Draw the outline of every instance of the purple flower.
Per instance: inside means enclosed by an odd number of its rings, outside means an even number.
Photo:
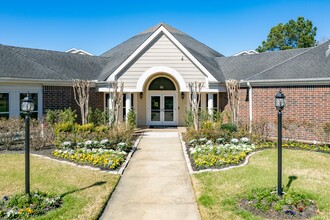
[[[7,201],[8,199],[7,195],[6,197],[5,195],[3,198],[4,201]]]
[[[291,210],[286,210],[285,213],[286,214],[294,216],[295,214],[295,212]]]

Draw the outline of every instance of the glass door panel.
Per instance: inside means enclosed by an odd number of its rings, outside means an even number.
[[[161,105],[160,100],[161,100],[160,98],[162,97],[158,96],[151,96],[151,121],[161,121]]]
[[[168,122],[170,121],[174,121],[174,107],[173,102],[174,104],[174,100],[173,96],[164,96],[164,121]]]

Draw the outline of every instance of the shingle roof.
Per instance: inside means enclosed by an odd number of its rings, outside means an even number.
[[[226,79],[231,79],[229,78],[240,80],[244,80],[271,67],[280,63],[297,55],[302,53],[309,49],[297,49],[287,50],[275,52],[271,52],[255,54],[241,56],[237,56],[218,58],[216,59],[218,63],[219,67],[222,71]]]
[[[300,79],[323,78],[330,77],[330,56],[326,58],[326,52],[330,44],[330,40],[316,47],[308,48],[294,49],[281,51],[260,53],[251,55],[216,58],[216,59],[220,68],[226,79],[232,78],[239,80],[270,80],[293,79]]]
[[[98,79],[100,80],[104,80],[114,71],[145,41],[159,28],[162,26],[166,28],[193,56],[219,81],[224,80],[223,76],[220,71],[214,59],[216,57],[222,57],[223,55],[191,37],[183,32],[176,29],[164,23],[160,23],[133,37],[119,45],[101,55],[107,57],[111,58],[111,61],[103,71]]]
[[[81,79],[96,80],[105,64],[109,62],[109,59],[100,57],[75,54],[54,51],[34,49],[0,45],[0,77],[36,79],[63,80]]]
[[[310,48],[306,50],[298,55],[279,64],[260,73],[252,76],[247,79],[249,80],[268,80],[291,79],[301,79],[330,78],[330,56],[326,57],[326,52],[330,44],[330,40],[316,47]]]
[[[231,78],[239,80],[261,80],[301,79],[322,78],[330,78],[330,56],[326,57],[326,53],[330,44],[330,40],[316,47],[311,48],[297,49],[240,56],[226,57],[186,34],[166,24],[161,23],[131,38],[119,45],[99,56],[88,56],[54,51],[34,49],[0,45],[0,77],[28,79],[62,80],[83,79],[104,81],[135,51],[157,30],[162,26],[174,36],[219,82],[223,82],[227,79]]]

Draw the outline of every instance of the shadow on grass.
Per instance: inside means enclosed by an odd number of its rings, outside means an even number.
[[[298,177],[296,176],[289,176],[288,178],[289,180],[286,186],[287,190],[288,188],[288,191],[291,185],[294,180],[298,179]]]
[[[105,181],[99,181],[101,182],[97,182],[93,184],[83,188],[77,189],[70,191],[69,191],[65,193],[60,196],[62,198],[67,195],[70,194],[84,190],[95,186],[99,186],[104,184],[107,182]]]

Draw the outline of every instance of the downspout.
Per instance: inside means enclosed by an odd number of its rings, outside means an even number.
[[[249,126],[249,133],[252,133],[252,129],[253,113],[252,98],[253,93],[252,91],[252,87],[250,83],[251,82],[247,82],[247,86],[249,87],[249,123],[250,121]]]

